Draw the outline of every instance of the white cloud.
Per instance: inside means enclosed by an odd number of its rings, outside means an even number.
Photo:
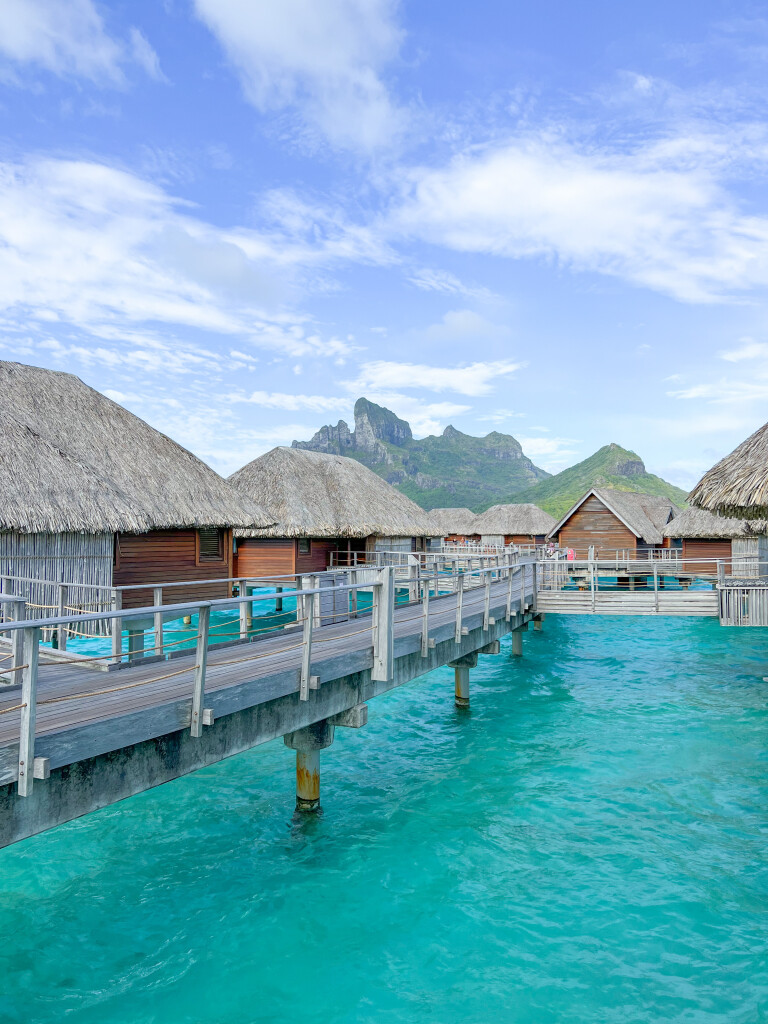
[[[514,373],[522,365],[510,361],[478,362],[461,366],[444,367],[384,361],[373,361],[362,364],[357,379],[342,382],[343,386],[351,391],[360,393],[373,389],[381,390],[418,388],[436,392],[449,391],[468,396],[476,397],[490,394],[496,383]]]
[[[425,291],[433,291],[446,294],[460,294],[471,298],[484,299],[493,298],[493,294],[488,288],[467,286],[452,274],[446,271],[427,268],[422,268],[412,273],[410,282]]]
[[[2,0],[2,30],[0,34],[0,53],[18,65],[34,65],[59,75],[68,75],[117,84],[123,83],[122,65],[129,60],[136,61],[152,78],[162,77],[157,56],[148,42],[138,29],[132,28],[128,47],[110,37],[92,0]]]
[[[297,106],[307,126],[318,131],[334,144],[344,148],[370,150],[389,143],[403,126],[403,113],[394,106],[380,75],[386,64],[396,56],[403,36],[395,21],[396,0],[281,0],[273,3],[248,0],[195,0],[196,13],[216,36],[239,75],[246,98],[261,112]]]
[[[738,348],[721,352],[721,358],[729,362],[738,362],[760,358],[764,358],[768,357],[768,343],[757,342],[750,338],[743,338]]]
[[[354,349],[348,342],[310,332],[301,316],[276,311],[291,277],[298,269],[280,239],[241,228],[225,231],[190,215],[189,206],[156,186],[124,171],[85,161],[41,160],[19,165],[0,164],[0,311],[27,323],[34,319],[69,325],[112,345],[94,349],[91,358],[120,363],[127,342],[137,342],[147,360],[163,347],[191,351],[192,345],[168,344],[168,328],[194,330],[236,338],[241,350],[253,347],[270,349],[295,358],[308,355],[342,357]],[[176,367],[175,358],[162,356],[158,369]],[[158,338],[157,326],[163,325],[163,339]]]
[[[229,401],[236,403],[249,403],[268,408],[274,408],[291,411],[306,409],[315,412],[335,411],[342,412],[350,412],[352,403],[350,399],[297,394],[277,393],[271,393],[263,391],[255,391],[248,395],[233,395]]]
[[[525,454],[538,465],[550,472],[557,472],[566,466],[571,464],[574,458],[579,455],[581,441],[573,438],[553,437],[519,437],[518,439]]]
[[[630,151],[581,150],[561,139],[543,136],[467,152],[442,169],[418,168],[409,172],[400,203],[394,205],[386,226],[390,232],[465,252],[478,252],[510,258],[541,258],[557,260],[574,268],[612,275],[693,302],[715,301],[740,291],[768,284],[768,218],[743,214],[717,180],[718,144],[697,138],[683,138]]]

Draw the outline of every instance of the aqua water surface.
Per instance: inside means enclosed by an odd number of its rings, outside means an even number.
[[[441,669],[371,703],[368,728],[338,731],[335,745],[321,755],[323,815],[293,821],[293,754],[278,741],[0,852],[0,1020],[28,1024],[68,1021],[104,1024],[175,1024],[461,1022],[616,1022],[754,1022],[768,1020],[768,682],[768,629],[723,629],[713,620],[552,617],[541,634],[527,634],[524,658],[482,657],[472,676],[472,712],[454,710],[452,671]]]

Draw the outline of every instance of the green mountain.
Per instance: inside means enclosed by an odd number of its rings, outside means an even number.
[[[556,518],[561,518],[584,493],[594,486],[666,496],[677,506],[683,506],[686,498],[685,491],[646,471],[644,463],[636,453],[626,450],[616,444],[608,444],[585,460],[528,488],[508,494],[505,500],[511,502],[532,502]]]
[[[509,435],[493,432],[484,437],[469,436],[448,425],[441,435],[414,439],[408,423],[389,410],[360,397],[354,406],[355,428],[352,432],[346,422],[324,426],[307,442],[293,441],[293,447],[343,455],[357,459],[392,484],[425,509],[466,506],[478,510],[503,499],[506,495],[546,479],[550,475],[535,466],[524,454],[518,441]]]

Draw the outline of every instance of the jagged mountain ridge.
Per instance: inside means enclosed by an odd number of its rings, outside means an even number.
[[[449,426],[439,435],[415,440],[409,424],[391,411],[361,397],[354,406],[355,427],[352,431],[344,420],[322,427],[310,441],[293,441],[293,447],[342,455],[357,459],[426,509],[445,507],[467,506],[477,510],[501,500],[512,491],[526,488],[548,478],[549,474],[532,463],[514,437],[494,431],[483,437],[467,435]]]
[[[603,487],[665,496],[678,506],[683,507],[687,492],[655,475],[648,473],[642,460],[636,453],[623,448],[617,444],[612,443],[603,447],[585,460],[523,490],[509,493],[505,500],[514,503],[532,502],[558,519],[562,517],[584,493],[593,487]]]

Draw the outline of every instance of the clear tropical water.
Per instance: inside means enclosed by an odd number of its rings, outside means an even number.
[[[338,731],[335,746],[321,754],[323,815],[294,821],[292,753],[280,743],[267,745],[0,853],[0,1020],[32,1024],[66,1021],[106,1024],[175,1024],[459,1022],[616,1022],[754,1022],[768,1020],[768,685],[768,630],[723,630],[714,621],[550,617],[542,634],[527,634],[524,659],[484,657],[472,675],[472,712],[453,710],[451,670],[440,670],[371,703],[367,729]]]

